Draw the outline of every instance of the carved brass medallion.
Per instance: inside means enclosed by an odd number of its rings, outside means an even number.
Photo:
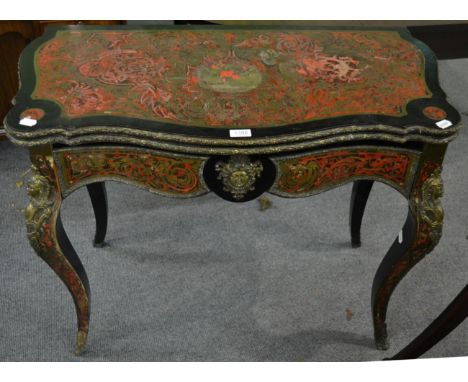
[[[219,173],[217,179],[222,181],[224,190],[232,194],[234,199],[239,200],[243,198],[247,192],[254,190],[254,183],[261,174],[263,170],[263,164],[259,161],[252,162],[248,156],[240,155],[238,156],[232,156],[228,162],[219,161],[215,166],[215,171]]]

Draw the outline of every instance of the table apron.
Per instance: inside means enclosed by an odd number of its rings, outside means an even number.
[[[353,146],[348,148],[343,148],[323,150],[283,157],[273,158],[277,171],[277,177],[270,192],[284,197],[304,197],[317,194],[355,180],[366,179],[379,181],[392,187],[407,197],[409,196],[421,153],[414,150],[398,148],[390,148],[375,146]]]
[[[209,156],[193,156],[143,148],[124,146],[87,146],[53,149],[53,155],[57,166],[62,196],[66,197],[79,187],[99,181],[112,180],[131,184],[163,196],[188,198],[201,195],[211,191],[204,178],[203,171]],[[358,179],[369,179],[384,182],[408,198],[420,156],[419,151],[403,148],[358,145],[344,148],[323,149],[294,155],[264,157],[275,165],[276,173],[274,183],[267,191],[279,196],[293,198],[314,195]],[[260,176],[259,184],[263,181]]]

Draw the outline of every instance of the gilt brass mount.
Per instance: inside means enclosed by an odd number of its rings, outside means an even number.
[[[215,165],[215,171],[219,173],[217,179],[222,181],[223,185],[223,190],[231,193],[234,199],[239,200],[245,196],[247,192],[254,190],[254,183],[261,174],[263,170],[263,164],[259,161],[252,162],[248,156],[242,155],[231,156],[228,162],[220,161]]]

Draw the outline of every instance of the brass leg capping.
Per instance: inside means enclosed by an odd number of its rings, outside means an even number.
[[[28,238],[34,250],[54,271],[68,288],[74,300],[78,323],[78,330],[76,342],[76,354],[80,354],[85,345],[89,327],[90,305],[89,283],[82,264],[70,243],[63,228],[60,217],[60,210],[62,198],[50,146],[31,148],[32,175],[28,185],[28,193],[30,197],[30,202],[25,210],[27,233]]]
[[[372,307],[376,347],[383,350],[388,349],[386,319],[388,303],[394,289],[401,280],[410,270],[416,264],[435,248],[441,238],[444,214],[441,202],[443,187],[441,175],[441,165],[445,146],[439,150],[439,157],[425,155],[419,170],[410,195],[408,216],[402,231],[395,240],[390,249],[382,261],[375,275],[372,290]]]

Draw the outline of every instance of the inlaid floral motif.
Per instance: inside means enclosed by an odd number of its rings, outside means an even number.
[[[59,101],[64,105],[65,109],[70,116],[75,116],[91,112],[105,112],[109,106],[110,107],[115,99],[113,95],[100,88],[93,88],[86,83],[81,83],[73,80],[64,81],[64,86],[56,93]]]

